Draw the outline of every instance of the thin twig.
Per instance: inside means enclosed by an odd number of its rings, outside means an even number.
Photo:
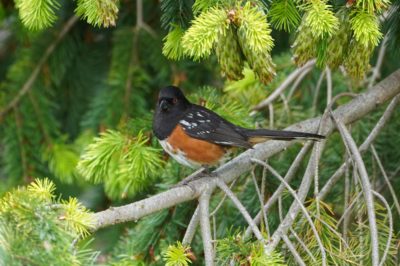
[[[302,200],[298,197],[296,193],[291,187],[284,179],[284,178],[277,173],[271,166],[259,160],[255,159],[252,160],[252,161],[265,167],[282,183],[284,184],[286,188],[294,198],[297,202],[303,212],[304,215],[309,223],[310,226],[314,234],[319,246],[321,253],[322,261],[322,265],[326,265],[326,254],[322,241],[319,236],[318,231],[315,226],[313,221],[307,210],[303,204]]]
[[[393,180],[400,172],[400,161],[398,164],[399,165],[394,171],[393,173],[392,171],[390,178],[389,176],[389,181]],[[382,184],[378,189],[378,193],[379,192],[384,188],[386,183]]]
[[[302,266],[306,266],[305,262],[303,260],[299,254],[296,250],[296,249],[293,244],[285,234],[282,238],[289,250],[292,254],[295,260],[298,264],[298,265]]]
[[[377,136],[381,130],[386,124],[396,109],[396,107],[400,101],[400,94],[393,98],[387,107],[384,113],[379,120],[365,141],[360,147],[360,152],[363,152],[367,150],[369,146]]]
[[[282,94],[284,93],[280,94],[280,97],[282,100],[285,112],[286,112],[288,117],[290,117],[290,107],[288,103],[288,100],[284,94]]]
[[[389,233],[386,246],[380,262],[379,265],[380,266],[384,265],[384,263],[389,252],[391,244],[393,233],[393,218],[390,206],[386,200],[382,195],[375,191],[372,191],[372,192],[375,196],[381,200],[387,210],[387,213],[389,225]]]
[[[216,242],[217,240],[217,233],[216,218],[215,216],[212,216],[213,230],[213,240],[214,246],[213,244],[214,250],[214,254],[216,254],[216,250],[217,246]]]
[[[377,266],[379,263],[379,247],[378,236],[373,198],[371,185],[369,181],[368,174],[366,170],[365,166],[360,153],[353,139],[343,123],[339,120],[332,114],[332,118],[334,119],[341,134],[345,143],[347,143],[358,170],[362,188],[366,204],[368,216],[370,232],[371,232],[372,265]]]
[[[362,195],[362,193],[358,193],[356,197],[354,199],[347,207],[344,211],[342,215],[337,222],[337,227],[339,226],[342,221],[344,221],[345,217],[350,215],[350,212],[353,207],[354,207],[358,200]]]
[[[251,172],[252,179],[257,193],[259,199],[261,212],[263,216],[262,215],[266,228],[266,230],[268,234],[268,237],[270,234],[269,226],[268,224],[268,220],[265,211],[263,207],[264,206],[262,194],[261,193],[258,185],[257,182],[254,171],[255,170],[254,168]]]
[[[278,199],[278,214],[280,223],[282,222],[283,218],[283,212],[282,199],[282,195],[280,195]]]
[[[255,112],[266,107],[276,99],[302,72],[306,70],[311,66],[314,66],[316,63],[316,61],[317,60],[313,59],[309,61],[306,64],[292,72],[285,80],[286,81],[282,82],[280,86],[271,93],[268,97],[252,108]]]
[[[332,76],[331,69],[327,65],[325,72],[326,72],[327,90],[327,105],[331,105],[330,104],[332,100],[332,86],[333,88]]]
[[[312,65],[307,68],[299,75],[293,84],[289,92],[287,98],[289,102],[295,91],[299,86],[302,81],[307,74],[313,69],[313,65]]]
[[[182,242],[183,245],[190,245],[193,239],[199,223],[200,218],[199,213],[199,206],[197,206],[194,212],[187,228],[183,239]]]
[[[350,184],[349,168],[349,164],[346,163],[345,177],[344,192],[344,210],[347,210],[349,206],[350,198],[350,188],[351,182]],[[350,215],[345,215],[347,216],[342,216],[344,217],[343,228],[343,236],[346,241],[347,239],[347,234],[348,228],[350,221]],[[348,154],[346,152],[346,158],[347,156],[348,158]],[[346,159],[345,161],[347,161],[347,158]]]
[[[253,232],[257,239],[264,242],[264,239],[261,232],[260,231],[257,226],[254,222],[250,215],[240,201],[229,188],[223,181],[219,180],[217,180],[217,186],[223,191],[227,194],[227,195],[232,201],[252,229]]]
[[[267,179],[266,181],[267,173],[267,169],[263,168],[262,172],[261,181],[261,197],[264,204],[265,198],[265,193],[266,185]],[[264,221],[265,225],[269,228],[268,221]],[[268,231],[268,236],[270,236],[270,231]],[[265,161],[268,162],[268,160]],[[258,224],[257,221],[256,224]],[[263,205],[262,208],[264,207]],[[266,215],[266,210],[265,213]]]
[[[205,190],[202,194],[199,199],[200,226],[203,243],[204,252],[205,260],[205,265],[207,266],[211,266],[215,265],[214,262],[214,251],[212,243],[211,230],[209,216],[209,204],[211,193],[209,190]]]
[[[294,228],[289,228],[290,232],[296,239],[304,250],[305,250],[308,256],[315,262],[317,262],[316,258],[315,257],[307,246],[304,242],[293,229]]]
[[[214,209],[210,214],[210,216],[215,216],[218,211],[222,206],[227,196],[225,192],[223,195],[223,197],[216,207]],[[236,179],[230,184],[229,188],[231,189],[234,185],[238,179]]]
[[[139,29],[143,29],[149,33],[153,38],[157,38],[157,35],[153,29],[144,22],[143,17],[143,0],[137,0],[136,5],[137,14],[136,23],[136,27]]]
[[[316,197],[319,193],[319,163],[320,157],[317,157],[316,159],[314,171],[314,197]],[[317,216],[319,219],[320,215],[320,203],[317,199],[316,204],[316,208]],[[317,153],[320,154],[319,150],[318,152],[319,146],[319,145],[316,145]]]
[[[295,175],[301,164],[301,163],[311,147],[312,143],[313,142],[307,142],[304,146],[300,151],[293,162],[286,174],[284,179],[288,184],[295,176]],[[275,204],[279,197],[282,193],[285,188],[285,186],[281,183],[270,198],[268,200],[264,206],[264,209],[266,213],[267,213],[270,208]],[[261,217],[261,212],[259,212],[254,219],[254,221],[257,225],[260,221]],[[245,237],[249,236],[251,232],[250,228],[248,226],[245,233]]]
[[[78,20],[78,17],[72,16],[65,24],[59,33],[54,41],[49,45],[40,59],[31,73],[28,79],[24,84],[21,89],[16,95],[0,112],[0,122],[4,116],[11,110],[18,105],[23,96],[32,88],[40,72],[52,53],[60,42],[66,35],[75,24]]]
[[[273,129],[274,127],[274,109],[273,104],[269,104],[268,106],[269,110],[269,125],[270,129]]]
[[[320,91],[323,79],[324,79],[326,72],[327,71],[322,71],[316,85],[314,93],[313,101],[312,106],[312,110],[316,111],[317,108],[318,98]]]
[[[341,240],[346,248],[350,249],[349,245],[348,244],[344,238],[334,229],[336,228],[334,228],[325,221],[316,215],[313,214],[314,218],[316,219],[324,225]]]
[[[138,28],[142,27],[144,23],[143,18],[143,0],[137,0],[136,3],[136,25]]]
[[[400,215],[400,205],[394,189],[390,182],[389,178],[388,177],[380,159],[373,144],[372,146],[371,144],[371,150],[374,157],[382,174],[387,185],[394,201],[398,214]]]
[[[373,69],[372,74],[369,81],[368,88],[371,88],[375,83],[376,79],[380,76],[380,72],[382,65],[384,57],[386,50],[388,38],[388,35],[386,34],[381,43],[376,64],[374,68]]]

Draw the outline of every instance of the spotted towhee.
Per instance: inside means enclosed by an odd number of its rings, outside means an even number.
[[[290,131],[285,131],[262,129],[247,129],[233,124],[226,120],[207,108],[189,102],[180,89],[173,86],[169,86],[162,89],[159,94],[158,100],[153,123],[153,130],[155,135],[159,140],[163,149],[181,164],[194,168],[216,165],[224,159],[224,155],[233,147],[249,148],[258,143],[264,142],[270,139],[281,140],[305,139],[318,140],[325,137],[317,134]]]

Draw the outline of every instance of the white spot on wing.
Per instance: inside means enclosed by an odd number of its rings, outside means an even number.
[[[185,126],[186,126],[190,127],[190,123],[184,120],[181,120],[179,123]]]
[[[224,145],[230,145],[234,144],[231,142],[220,141],[216,142],[216,143]]]

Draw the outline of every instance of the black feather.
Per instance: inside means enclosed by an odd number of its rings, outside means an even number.
[[[267,129],[246,129],[242,128],[242,130],[247,137],[249,138],[260,137],[264,137],[277,140],[286,140],[301,139],[320,140],[325,138],[324,136],[312,133],[301,132],[293,131],[271,130]]]
[[[198,105],[192,105],[181,119],[179,123],[188,135],[195,138],[226,146],[234,146],[246,148],[250,148],[253,146],[248,141],[248,137],[244,133],[239,131],[239,128],[210,110]]]

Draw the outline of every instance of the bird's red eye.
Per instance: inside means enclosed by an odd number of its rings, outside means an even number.
[[[178,100],[176,99],[178,98],[173,98],[172,102],[174,103],[172,104],[176,104]]]

